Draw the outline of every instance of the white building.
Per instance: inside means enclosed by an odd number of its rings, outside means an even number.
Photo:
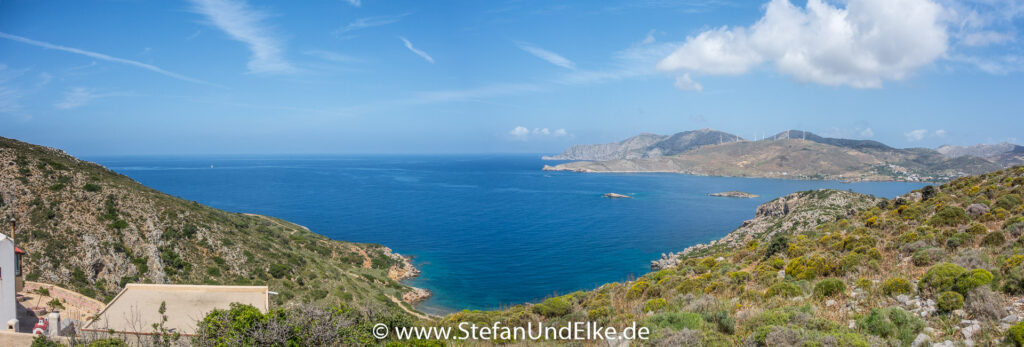
[[[4,234],[0,234],[0,320],[4,325],[4,331],[12,329],[11,323],[17,323],[17,302],[16,298],[17,292],[23,285],[21,270],[21,256],[24,252],[16,247],[13,239]]]

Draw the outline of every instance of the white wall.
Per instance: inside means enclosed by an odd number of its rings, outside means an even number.
[[[0,280],[0,330],[6,330],[6,326],[8,321],[16,318],[16,291],[15,287],[16,283],[16,258],[14,242],[4,234],[0,234],[0,276],[3,276]]]

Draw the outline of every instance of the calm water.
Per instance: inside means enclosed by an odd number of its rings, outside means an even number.
[[[400,253],[412,255],[424,273],[410,284],[432,290],[434,297],[419,307],[428,312],[464,309],[488,309],[593,287],[648,272],[649,261],[663,253],[719,238],[750,218],[759,204],[794,191],[822,188],[834,188],[890,197],[921,187],[912,183],[856,183],[705,177],[670,174],[586,174],[539,171],[544,162],[534,155],[469,156],[135,157],[89,158],[155,189],[225,210],[270,215],[298,223],[334,239],[385,244]],[[739,189],[762,196],[756,199],[711,198],[707,193]],[[608,192],[630,194],[636,199],[605,199],[601,195]]]

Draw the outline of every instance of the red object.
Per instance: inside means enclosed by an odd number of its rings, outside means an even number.
[[[48,327],[48,319],[40,319],[36,324],[33,330],[33,334],[37,335],[41,335],[45,333]]]
[[[21,249],[17,247],[15,247],[15,253],[18,254],[26,254],[26,252]]]

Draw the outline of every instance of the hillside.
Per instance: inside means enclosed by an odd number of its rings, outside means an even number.
[[[705,141],[689,142],[690,146],[678,151],[663,151],[661,147],[667,146],[667,139],[635,151],[660,154],[629,158],[616,158],[592,161],[578,161],[543,167],[550,171],[602,172],[669,172],[699,175],[840,180],[854,181],[860,180],[942,181],[971,174],[977,174],[1024,163],[1024,153],[1005,151],[982,157],[970,155],[950,155],[934,150],[923,148],[896,149],[875,141],[827,138],[799,130],[790,130],[760,141],[746,141],[731,135],[719,135],[724,141]],[[945,153],[969,153],[972,151],[947,148]],[[565,154],[545,159],[567,158]],[[702,131],[710,135],[717,132],[706,129]]]
[[[272,297],[276,304],[290,305],[299,303],[346,304],[356,306],[396,306],[405,295],[412,301],[426,293],[402,284],[400,280],[418,274],[407,259],[380,245],[334,241],[293,223],[271,217],[227,212],[163,194],[96,164],[79,160],[58,150],[0,137],[0,218],[14,217],[18,221],[15,239],[28,253],[24,260],[25,279],[60,285],[106,302],[128,282],[160,283],[266,285],[279,294]],[[4,223],[3,233],[9,233],[8,225]],[[411,305],[403,303],[404,308],[411,311]]]
[[[982,175],[960,178],[938,187],[929,186],[891,201],[844,191],[822,190],[795,193],[761,205],[753,218],[719,241],[670,254],[651,265],[664,268],[628,282],[606,284],[594,290],[553,297],[536,304],[519,305],[496,311],[466,311],[450,315],[436,325],[453,325],[460,321],[487,322],[499,321],[510,327],[538,321],[558,325],[573,321],[595,321],[604,326],[626,327],[636,320],[654,330],[650,344],[667,346],[698,345],[790,346],[795,345],[853,346],[902,345],[931,342],[946,345],[996,344],[1007,338],[1011,345],[1024,343],[1024,307],[1024,167],[1017,167]]]
[[[664,156],[678,154],[699,147],[724,142],[744,140],[737,136],[711,129],[698,130],[682,132],[669,136],[658,135],[646,133],[615,143],[588,145],[574,145],[561,154],[553,156],[544,156],[544,160],[605,160],[651,158],[659,158]]]

